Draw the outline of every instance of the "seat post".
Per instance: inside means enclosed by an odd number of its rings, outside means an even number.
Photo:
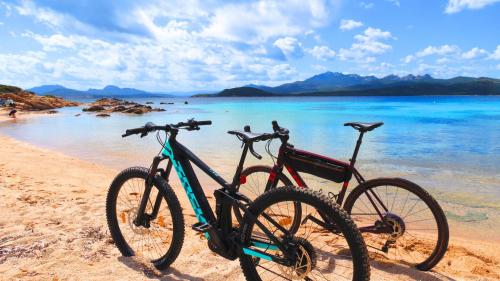
[[[353,168],[356,161],[357,156],[361,145],[362,143],[362,139],[364,135],[364,131],[360,131],[360,134],[356,143],[355,149],[353,153],[352,158],[350,160],[350,167]]]

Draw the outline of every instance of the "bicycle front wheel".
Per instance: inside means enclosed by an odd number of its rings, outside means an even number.
[[[449,237],[448,224],[443,211],[435,199],[421,187],[407,180],[396,178],[381,178],[368,181],[358,186],[351,192],[346,200],[344,208],[351,216],[363,233],[368,248],[377,250],[389,259],[414,266],[420,270],[426,271],[434,267],[443,257],[447,249]]]
[[[294,187],[280,187],[266,192],[251,203],[244,217],[244,222],[241,229],[241,239],[244,246],[240,259],[240,263],[244,274],[247,280],[369,280],[370,272],[366,248],[361,235],[356,226],[347,213],[334,203],[312,191],[298,189]],[[293,206],[298,203],[301,205],[303,219],[295,232],[289,232],[283,223],[289,221],[294,217]]]
[[[106,210],[108,225],[111,235],[117,247],[124,256],[140,256],[151,262],[157,269],[164,269],[174,262],[180,252],[184,238],[184,220],[179,202],[172,188],[160,177],[155,177],[150,195],[145,210],[145,222],[140,224],[135,221],[138,208],[145,190],[145,183],[150,169],[139,167],[133,167],[125,170],[115,177],[109,189],[106,204]]]

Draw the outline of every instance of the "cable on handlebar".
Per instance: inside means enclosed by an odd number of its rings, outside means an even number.
[[[277,162],[278,157],[277,157],[271,153],[270,146],[273,140],[273,138],[272,138],[268,140],[265,146],[265,150],[266,152],[271,158],[273,162],[273,165],[276,165],[276,160]]]

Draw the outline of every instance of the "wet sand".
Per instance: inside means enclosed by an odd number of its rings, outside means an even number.
[[[244,280],[237,261],[228,261],[212,253],[206,246],[206,241],[202,239],[188,227],[196,221],[178,180],[171,181],[183,206],[186,222],[186,236],[183,248],[179,257],[170,269],[160,272],[133,258],[122,257],[112,242],[107,229],[105,214],[105,199],[108,186],[118,171],[113,169],[67,156],[62,154],[30,145],[4,136],[0,136],[0,229],[0,280],[7,280]],[[497,241],[474,240],[473,235],[453,231],[449,249],[445,257],[432,272],[421,272],[403,265],[391,263],[378,255],[371,261],[372,271],[372,280],[496,280],[500,278],[500,257],[497,250],[500,245]]]
[[[0,122],[15,122],[19,120],[22,120],[42,116],[40,115],[48,116],[53,115],[48,113],[49,110],[39,111],[25,111],[17,110],[16,114],[16,118],[13,118],[9,116],[8,115],[11,110],[10,108],[0,108]]]

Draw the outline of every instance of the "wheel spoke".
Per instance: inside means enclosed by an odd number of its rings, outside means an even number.
[[[393,219],[397,225],[399,219],[404,225],[401,234],[395,236],[396,241],[393,245],[389,244],[388,258],[413,264],[419,264],[427,260],[431,260],[430,257],[440,245],[439,236],[440,227],[434,214],[431,208],[419,194],[412,191],[412,187],[401,186],[383,183],[378,186],[372,186],[358,195],[350,209],[352,218],[357,222],[359,226],[376,226],[375,222],[379,219],[371,202],[366,204],[367,198],[366,194],[371,190],[377,196],[383,194],[386,198],[379,197],[389,209],[390,214],[386,219],[392,221]],[[365,242],[370,249],[375,249],[382,250],[382,246],[388,242],[389,234],[385,234],[365,233]],[[384,221],[384,225],[389,225]]]

